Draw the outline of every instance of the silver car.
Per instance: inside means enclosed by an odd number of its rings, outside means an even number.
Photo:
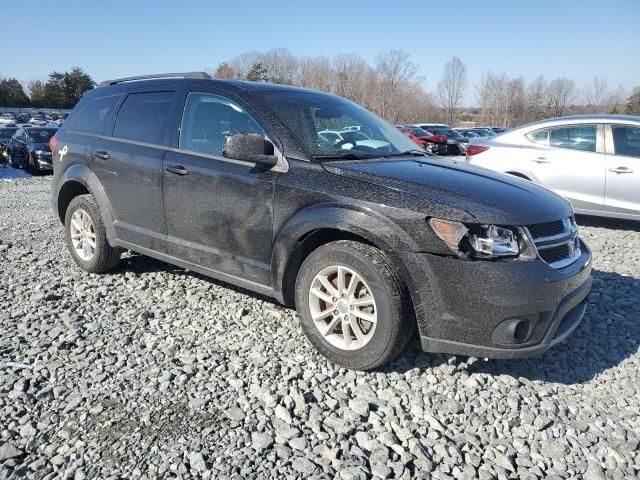
[[[495,137],[471,139],[466,158],[467,163],[521,177],[542,185],[569,199],[577,213],[640,220],[640,117],[620,115],[582,115],[562,117],[536,122],[510,130]]]

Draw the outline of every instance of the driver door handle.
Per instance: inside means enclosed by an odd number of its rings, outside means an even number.
[[[539,157],[531,159],[531,161],[541,164],[544,163],[550,163],[550,159],[549,161],[546,157]]]
[[[182,176],[188,175],[189,174],[189,170],[184,167],[180,165],[173,165],[166,168],[166,171],[170,173]]]
[[[633,169],[632,169],[628,167],[620,166],[621,167],[611,168],[609,170],[610,172],[617,173],[633,173]]]
[[[103,160],[107,160],[111,157],[110,156],[106,151],[101,150],[99,151],[95,151],[93,155],[95,157]]]

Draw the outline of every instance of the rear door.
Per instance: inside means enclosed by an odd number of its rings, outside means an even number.
[[[116,235],[119,239],[132,245],[160,252],[166,252],[166,227],[164,217],[162,189],[162,177],[163,161],[167,148],[168,127],[177,95],[175,89],[168,88],[131,90],[120,104],[110,134],[98,137],[94,145],[92,155],[92,170],[99,178],[112,205]]]
[[[635,125],[605,125],[606,162],[606,180],[605,211],[617,214],[621,214],[633,218],[640,218],[640,126]]]
[[[601,211],[604,205],[605,187],[605,160],[603,126],[598,124],[578,124],[549,127],[534,131],[526,135],[527,139],[534,144],[529,148],[523,148],[521,160],[527,163],[531,172],[539,183],[570,200],[575,208],[584,211]]]

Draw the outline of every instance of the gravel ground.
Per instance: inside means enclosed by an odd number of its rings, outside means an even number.
[[[338,369],[318,355],[302,336],[295,313],[261,297],[140,256],[127,256],[115,273],[103,275],[84,274],[72,262],[63,242],[63,231],[48,204],[49,178],[42,177],[0,183],[0,478],[370,478],[616,478],[636,478],[640,470],[640,351],[640,224],[588,220],[580,231],[594,251],[595,282],[586,318],[569,340],[538,358],[521,361],[490,361],[423,353],[411,346],[398,360],[375,372],[365,373]]]

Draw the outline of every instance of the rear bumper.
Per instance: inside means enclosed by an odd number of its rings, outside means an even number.
[[[422,347],[425,351],[504,359],[528,357],[538,355],[567,338],[579,324],[586,310],[586,299],[591,289],[591,253],[583,243],[583,252],[577,261],[565,268],[556,270],[539,260],[529,261],[469,261],[427,254],[402,254],[417,320]]]

